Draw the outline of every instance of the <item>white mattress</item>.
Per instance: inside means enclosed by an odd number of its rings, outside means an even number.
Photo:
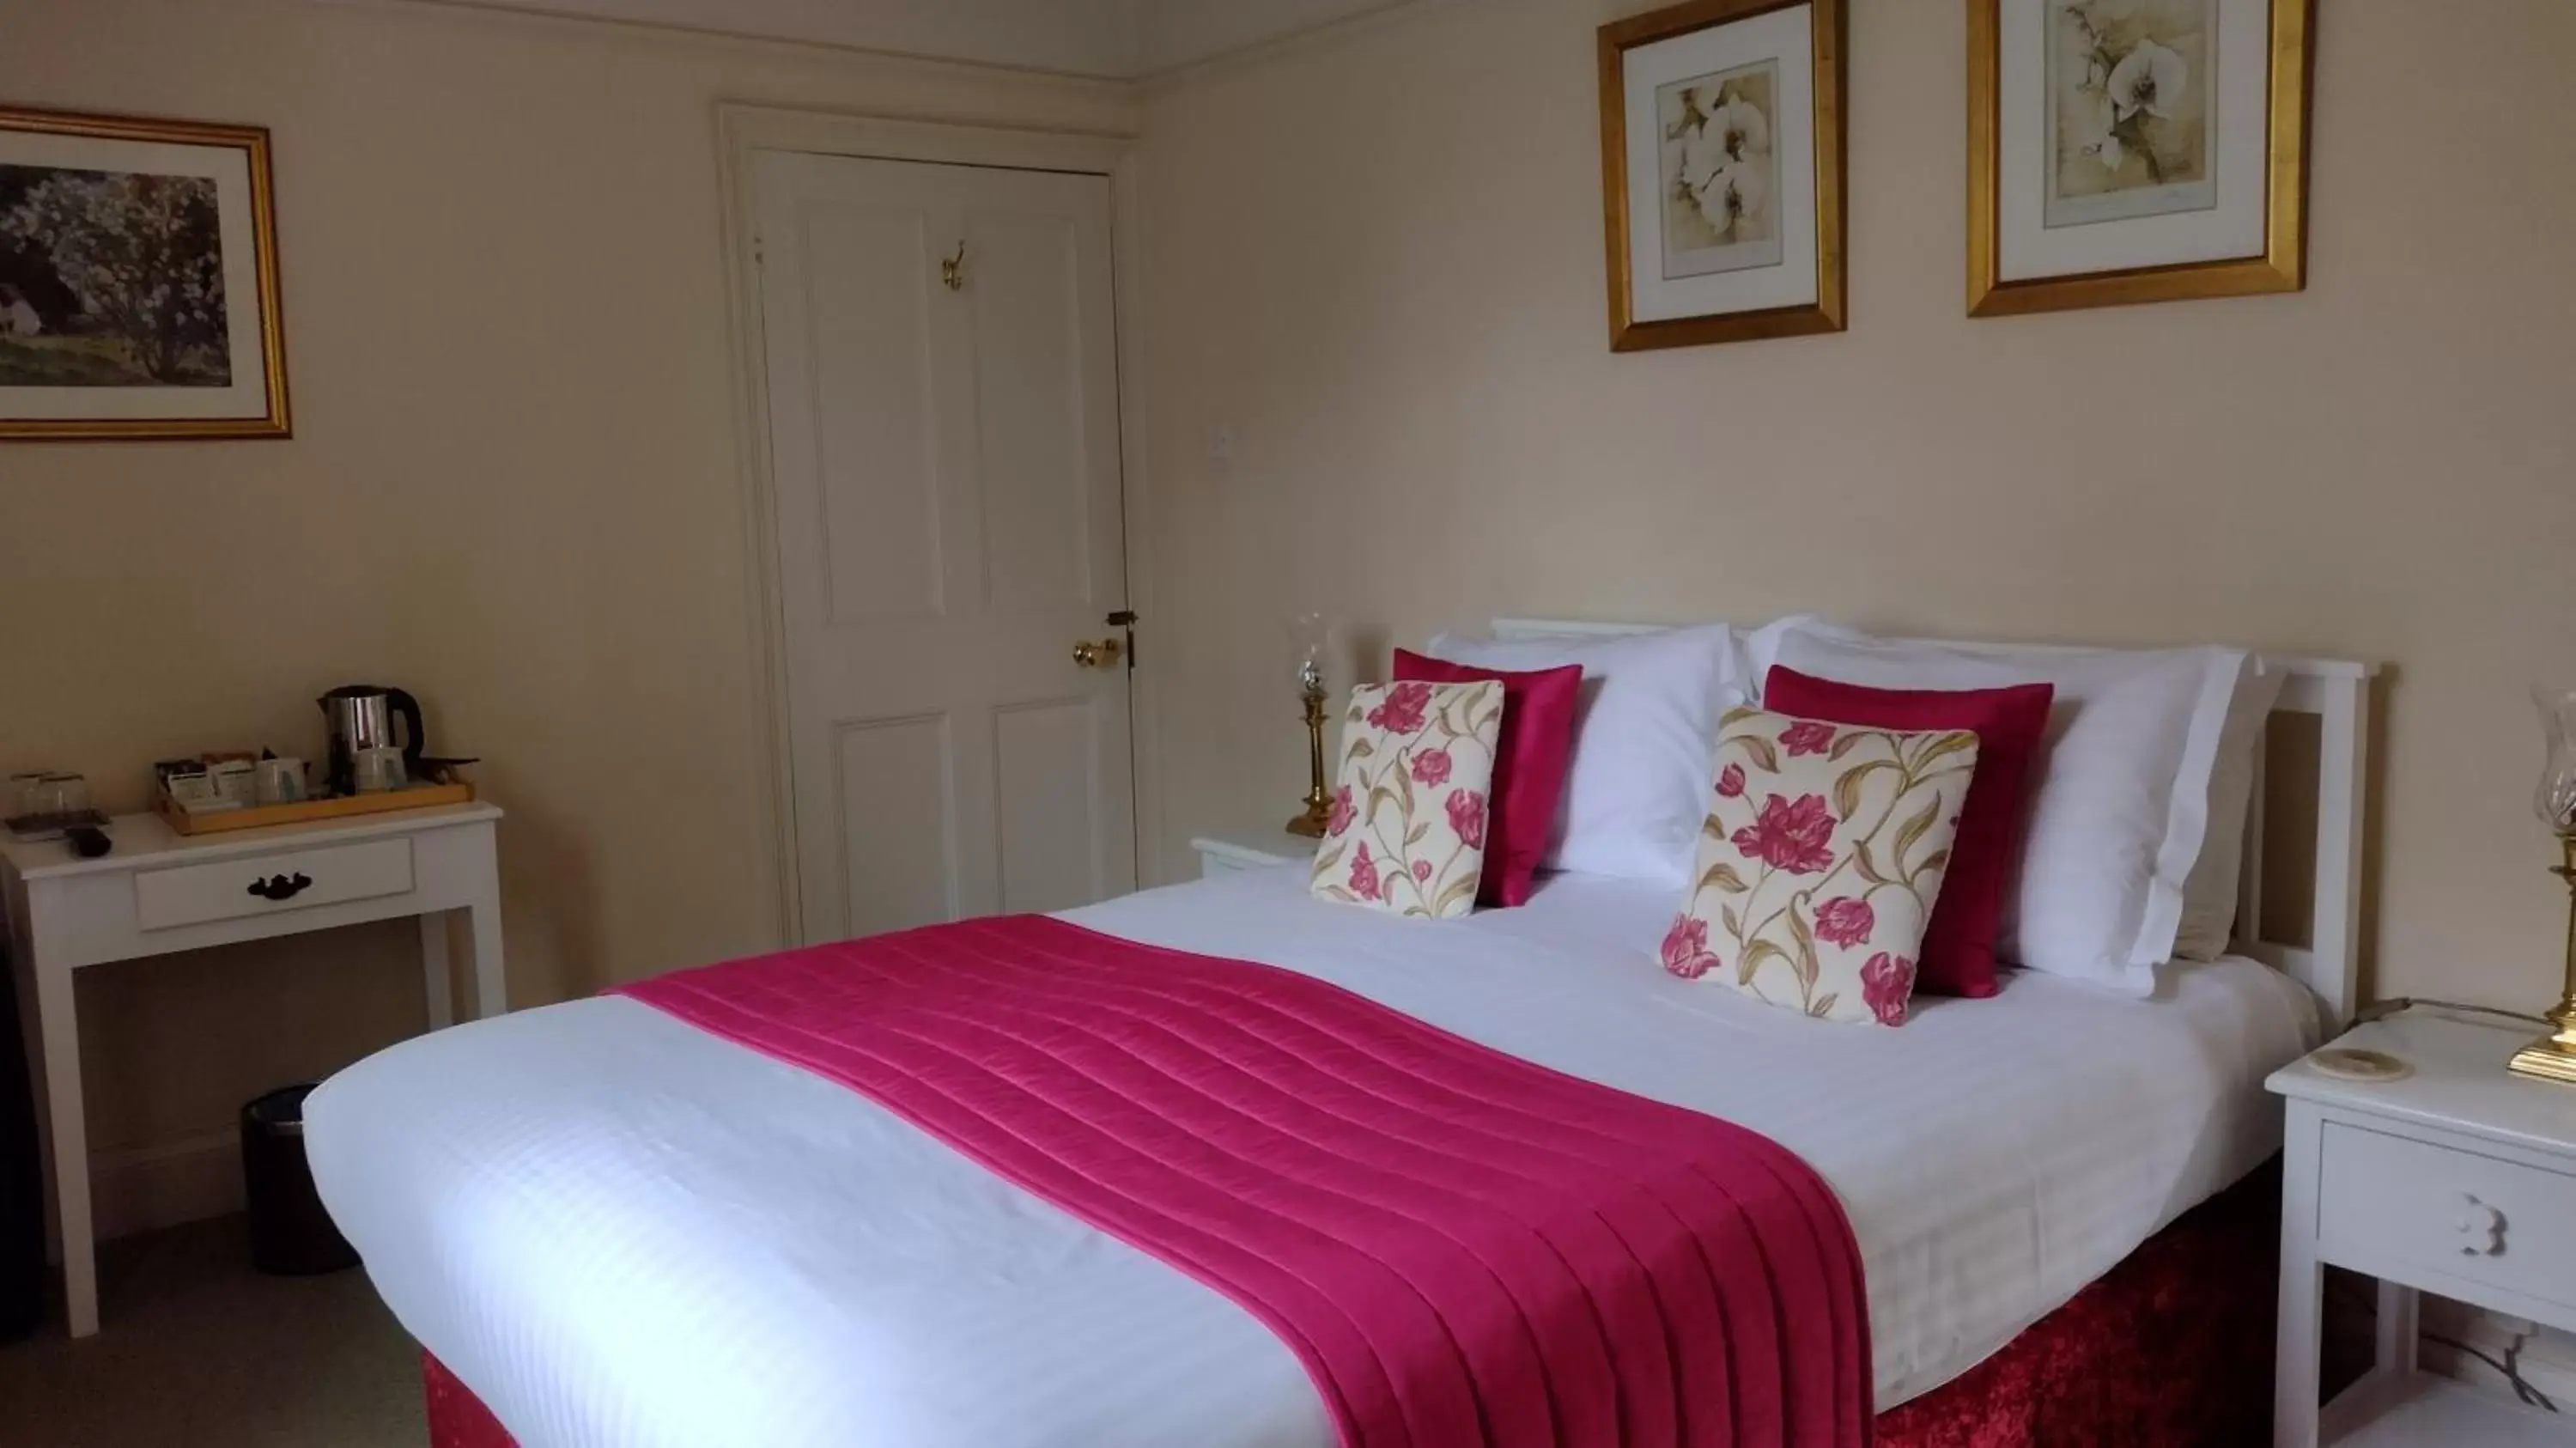
[[[1084,1444],[1328,1448],[1333,1432],[1299,1363],[1258,1321],[1219,1294],[974,1166],[857,1094],[621,999],[590,999],[464,1026],[396,1046],[333,1077],[308,1102],[308,1146],[321,1193],[399,1320],[490,1406],[525,1448],[625,1445],[1007,1448]],[[2279,1112],[2259,1083],[2321,1038],[2316,998],[2289,979],[2247,960],[2173,969],[2159,999],[2135,1001],[2028,973],[1987,1002],[1929,1000],[1901,1031],[1817,1023],[1660,972],[1652,954],[1673,910],[1670,890],[1565,875],[1525,908],[1432,925],[1307,899],[1302,870],[1278,868],[1141,894],[1070,913],[1080,923],[1142,941],[1269,962],[1326,978],[1494,1048],[1760,1130],[1806,1158],[1841,1195],[1863,1251],[1881,1408],[1930,1390],[1992,1353],[2181,1212],[2248,1171],[2278,1146]]]

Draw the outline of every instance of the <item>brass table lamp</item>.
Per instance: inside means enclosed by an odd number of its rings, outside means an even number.
[[[2535,799],[2535,810],[2559,838],[2563,861],[2551,871],[2567,882],[2571,892],[2565,990],[2557,1006],[2545,1013],[2553,1031],[2516,1052],[2509,1065],[2514,1073],[2576,1086],[2576,690],[2535,688],[2534,695],[2548,739],[2547,761]]]
[[[1330,799],[1326,785],[1323,739],[1326,693],[1323,666],[1331,645],[1332,625],[1329,617],[1319,613],[1300,614],[1292,623],[1298,654],[1297,673],[1309,746],[1310,784],[1302,812],[1285,825],[1290,833],[1310,838],[1320,838],[1326,834],[1330,817]]]

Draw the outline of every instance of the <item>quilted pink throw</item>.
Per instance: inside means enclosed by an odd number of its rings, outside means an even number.
[[[1848,1224],[1826,1183],[1789,1151],[1739,1126],[1561,1074],[1454,1036],[1340,988],[1287,970],[1141,945],[1044,917],[1006,917],[924,929],[688,971],[621,988],[637,1001],[859,1091],[990,1170],[1222,1292],[1268,1325],[1304,1362],[1348,1446],[1442,1448],[1458,1445],[1854,1445],[1869,1441],[1872,1391],[1862,1272]]]

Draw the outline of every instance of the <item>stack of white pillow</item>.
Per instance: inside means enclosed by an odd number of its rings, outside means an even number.
[[[1704,814],[1712,745],[1726,710],[1760,700],[1761,684],[1775,663],[1815,677],[1883,689],[1970,690],[2047,681],[2057,690],[2041,760],[2034,771],[2016,886],[2008,891],[1996,953],[2003,961],[2143,996],[2154,991],[2156,967],[2174,960],[2211,960],[2224,952],[2233,926],[2246,820],[2262,732],[2284,680],[2244,650],[2212,647],[2142,650],[1978,647],[1873,637],[1800,615],[1747,631],[1718,624],[1627,634],[1432,640],[1429,653],[1458,663],[1517,672],[1579,663],[1585,672],[1572,761],[1544,868],[1684,884]]]

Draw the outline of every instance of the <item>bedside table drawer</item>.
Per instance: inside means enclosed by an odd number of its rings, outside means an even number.
[[[156,870],[137,871],[133,877],[136,924],[145,932],[408,893],[415,885],[412,839],[400,837]]]
[[[2337,1246],[2413,1262],[2443,1273],[2563,1304],[2576,1305],[2576,1177],[2471,1152],[2331,1122],[2321,1132],[2319,1238],[2331,1256]]]

